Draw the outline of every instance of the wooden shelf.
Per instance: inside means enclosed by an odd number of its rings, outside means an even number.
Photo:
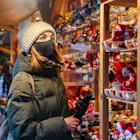
[[[119,52],[125,52],[128,51],[126,52],[131,51],[137,51],[137,48],[131,48],[127,49],[124,49]]]
[[[131,102],[123,101],[118,99],[110,98],[106,98],[104,91],[105,88],[108,88],[108,84],[109,80],[108,73],[109,67],[108,69],[109,61],[109,53],[105,52],[107,51],[105,50],[102,42],[103,42],[109,38],[110,38],[110,10],[111,6],[115,6],[134,7],[138,7],[138,15],[140,14],[140,3],[137,2],[137,0],[109,0],[101,4],[100,9],[100,65],[99,72],[100,70],[99,81],[99,96],[100,94],[99,100],[100,122],[100,129],[102,133],[100,136],[100,140],[108,140],[109,133],[108,132],[109,128],[109,124],[108,120],[109,116],[107,112],[107,111],[109,108],[109,99],[115,100],[127,103],[130,103],[137,107],[137,127],[137,131],[140,132],[140,110],[138,110],[139,105],[140,107],[140,101],[139,103],[140,97],[140,93],[139,95],[140,90],[140,86],[137,86],[137,94],[138,92],[137,98],[137,102]],[[136,48],[128,49],[127,51],[136,51],[137,53],[137,77],[140,77],[140,54],[140,48],[138,47]],[[138,45],[136,46],[139,46],[140,44],[140,36],[139,31],[138,33],[137,41]],[[138,16],[138,31],[140,30],[140,24],[139,26],[140,16]],[[138,78],[136,83],[140,83],[140,78]],[[138,137],[138,140],[140,140],[140,137]],[[122,51],[126,51],[127,50],[120,50]]]
[[[113,50],[112,48],[112,51],[110,51],[106,49],[104,50],[107,52],[124,52],[133,51],[133,52],[137,51],[137,48],[127,48],[129,49],[125,48],[127,49],[115,49]]]
[[[129,101],[118,99],[107,97],[105,98],[109,100],[114,100],[120,102],[122,102],[128,104],[135,104],[137,103],[133,101]]]

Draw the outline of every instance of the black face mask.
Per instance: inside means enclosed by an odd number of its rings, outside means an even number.
[[[48,40],[50,41],[42,42],[36,42],[34,45],[34,46],[39,53],[43,56],[49,59],[50,60],[54,61],[55,63],[60,64],[60,60],[58,55],[55,49],[55,44],[51,41],[53,40]],[[50,65],[52,64],[48,64],[48,61],[44,62],[43,63],[45,67]],[[53,65],[52,67],[54,67]]]
[[[36,49],[39,53],[45,57],[46,57],[49,59],[55,58],[53,57],[57,55],[57,51],[56,53],[54,42],[53,44],[52,40],[48,40],[50,41],[42,42],[36,42],[34,45]]]

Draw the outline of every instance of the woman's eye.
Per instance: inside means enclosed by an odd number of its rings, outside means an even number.
[[[44,36],[40,36],[39,39],[42,40],[46,39],[48,37]]]
[[[43,34],[39,36],[38,41],[53,40],[54,40],[54,36],[51,34]]]

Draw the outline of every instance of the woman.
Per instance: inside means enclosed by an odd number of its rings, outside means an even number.
[[[75,118],[69,114],[68,106],[67,101],[65,97],[65,91],[63,83],[61,78],[59,74],[60,73],[62,64],[61,63],[58,55],[55,49],[56,35],[54,28],[50,25],[44,22],[23,22],[19,25],[17,37],[23,50],[21,54],[19,55],[13,68],[13,79],[8,95],[8,101],[7,110],[8,120],[11,132],[15,140],[72,140],[71,132],[74,132],[79,123],[79,119]],[[31,74],[34,81],[35,91],[34,95],[35,101],[32,100],[33,88],[32,90],[31,81],[27,73]]]

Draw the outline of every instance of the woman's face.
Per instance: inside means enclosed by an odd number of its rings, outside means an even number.
[[[43,33],[38,37],[39,38],[35,41],[38,42],[45,42],[49,40],[55,41],[54,40],[54,36],[52,32],[48,31],[47,31]]]

